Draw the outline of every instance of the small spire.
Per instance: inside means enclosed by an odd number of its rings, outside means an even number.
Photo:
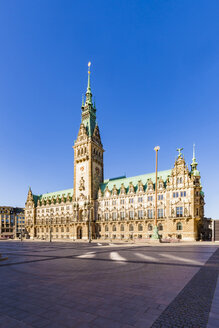
[[[194,172],[198,173],[197,168],[198,163],[196,162],[195,153],[195,144],[193,144],[193,156],[191,166],[191,170],[194,174]]]

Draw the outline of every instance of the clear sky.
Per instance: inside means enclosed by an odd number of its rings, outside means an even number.
[[[206,217],[219,218],[218,210],[219,158],[218,146],[219,138],[219,1],[186,0],[182,1],[144,0],[85,1],[61,0],[1,0],[0,5],[0,177],[0,205],[24,206],[29,186],[37,194],[69,188],[73,187],[73,153],[72,146],[77,136],[81,115],[81,98],[86,89],[87,79],[87,62],[92,61],[91,72],[92,91],[96,98],[97,118],[105,151],[104,160],[105,178],[114,177],[125,174],[129,176],[153,172],[155,168],[154,146],[159,145],[159,170],[173,168],[177,147],[182,147],[186,162],[190,165],[192,157],[192,144],[196,143],[196,156],[201,174],[206,203],[205,212]]]

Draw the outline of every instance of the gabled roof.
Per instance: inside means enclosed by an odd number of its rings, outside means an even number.
[[[129,187],[129,184],[131,181],[135,188],[137,186],[139,181],[141,181],[143,185],[146,185],[148,179],[151,179],[152,182],[155,183],[155,172],[153,173],[145,174],[132,177],[126,177],[116,178],[104,180],[104,184],[103,182],[100,186],[102,192],[104,192],[107,186],[109,190],[112,190],[114,186],[115,185],[118,190],[119,190],[122,184],[124,184],[124,187],[127,188]],[[163,171],[158,171],[158,177],[163,179],[164,183],[167,179],[167,177],[171,175],[171,171],[173,170],[167,170]]]

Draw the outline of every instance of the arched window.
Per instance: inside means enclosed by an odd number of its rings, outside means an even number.
[[[108,232],[109,231],[108,226],[107,224],[105,227],[105,232]]]
[[[56,227],[56,232],[58,232],[58,227]]]
[[[132,224],[130,224],[129,227],[129,231],[134,231],[134,228]]]
[[[150,224],[148,224],[148,231],[152,231],[152,225]]]
[[[138,231],[143,231],[143,227],[142,224],[139,224],[138,227]]]
[[[116,231],[116,225],[113,225],[113,229],[111,230]]]
[[[124,226],[123,223],[120,227],[120,231],[124,231]]]
[[[179,222],[177,224],[177,230],[182,230],[183,228],[182,224],[183,223]]]
[[[78,149],[78,157],[80,154],[80,149]]]
[[[87,150],[86,146],[84,149],[84,153],[86,154]]]
[[[83,153],[83,148],[81,148],[81,156]]]
[[[163,230],[163,226],[160,222],[158,225],[158,230],[161,231]]]

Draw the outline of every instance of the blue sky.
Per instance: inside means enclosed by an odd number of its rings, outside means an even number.
[[[0,2],[0,117],[1,121],[0,138],[0,205],[24,206],[29,185],[35,194],[71,188],[73,184],[73,153],[72,146],[77,136],[80,120],[82,94],[86,91],[88,61],[92,61],[91,74],[92,91],[96,99],[98,122],[105,151],[104,160],[105,178],[119,176],[125,174],[129,176],[153,172],[155,165],[154,146],[160,145],[159,162],[159,170],[173,168],[177,147],[184,147],[183,153],[188,164],[191,163],[193,141],[196,145],[196,156],[201,174],[206,203],[205,212],[207,217],[219,218],[217,206],[218,196],[219,171],[218,167],[219,157],[218,148],[219,134],[218,121],[219,97],[218,93],[219,77],[219,1],[154,1],[131,1],[127,0],[103,1],[8,0]]]

